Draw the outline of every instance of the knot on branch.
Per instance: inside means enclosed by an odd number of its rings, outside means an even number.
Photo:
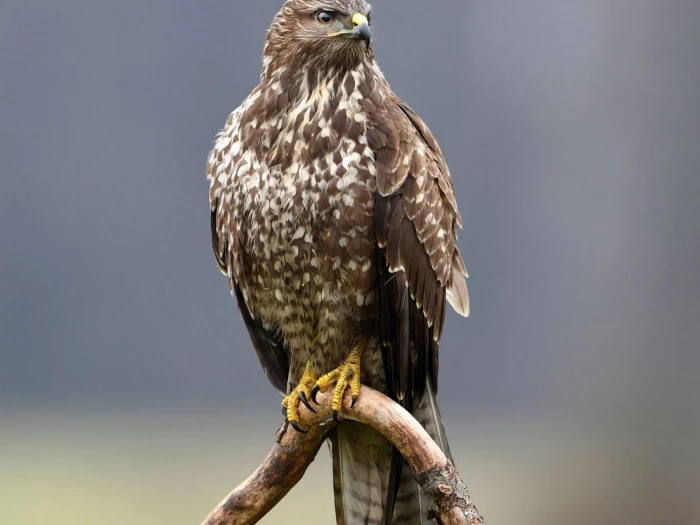
[[[470,497],[466,486],[460,477],[452,460],[447,460],[443,467],[437,465],[415,475],[416,479],[428,497],[436,506],[432,519],[439,524],[443,523],[439,516],[446,516],[456,512],[461,513],[470,525],[480,525],[484,523],[483,518],[478,512]]]

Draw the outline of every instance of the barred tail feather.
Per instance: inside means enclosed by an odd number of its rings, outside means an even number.
[[[429,501],[414,478],[408,466],[404,465],[401,478],[401,483],[397,497],[393,515],[392,525],[433,525],[433,521],[428,518],[430,507]],[[412,413],[414,417],[426,430],[431,437],[440,447],[448,458],[451,459],[451,454],[433,386],[428,377],[424,395],[414,408]]]
[[[399,487],[390,521],[386,522],[385,510],[390,482],[391,461],[404,461],[399,455],[394,456],[392,447],[389,442],[373,429],[358,423],[345,422],[336,428],[329,438],[333,462],[333,477],[336,513],[336,520],[339,525],[432,525],[433,521],[428,519],[430,505],[408,467],[404,464],[401,474]],[[414,417],[424,426],[431,437],[441,448],[449,459],[451,456],[435,395],[429,380],[424,395],[413,411]]]
[[[389,480],[392,450],[390,443],[380,434],[368,426],[352,422],[344,422],[336,428],[329,438],[333,463],[333,476],[336,517],[338,525],[382,525],[382,521]]]

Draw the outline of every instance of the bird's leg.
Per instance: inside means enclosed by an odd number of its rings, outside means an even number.
[[[307,431],[302,429],[299,425],[299,415],[298,410],[299,402],[302,402],[311,412],[315,412],[308,400],[318,377],[310,361],[306,365],[304,372],[296,388],[287,396],[282,400],[282,411],[290,425],[299,432],[306,433]]]
[[[367,341],[364,337],[351,351],[345,361],[337,368],[318,379],[313,387],[311,394],[311,398],[314,402],[318,392],[325,392],[335,383],[334,393],[332,401],[332,410],[333,418],[338,422],[338,414],[342,408],[342,398],[348,386],[351,390],[352,394],[352,402],[351,407],[354,406],[359,395],[361,383],[361,357]]]

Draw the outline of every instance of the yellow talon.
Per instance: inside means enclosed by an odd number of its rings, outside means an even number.
[[[300,401],[312,412],[315,412],[309,403],[307,398],[311,397],[311,393],[318,377],[313,368],[311,362],[307,362],[304,372],[296,388],[287,396],[282,401],[282,411],[290,425],[298,432],[305,433],[309,431],[303,430],[299,425],[299,416],[298,407]]]
[[[314,401],[318,392],[325,392],[335,383],[332,402],[332,408],[333,418],[338,422],[338,414],[342,408],[342,398],[347,388],[350,387],[352,394],[352,402],[351,407],[354,406],[359,395],[361,384],[361,357],[367,341],[363,338],[352,350],[342,365],[318,379],[311,393],[311,397]]]

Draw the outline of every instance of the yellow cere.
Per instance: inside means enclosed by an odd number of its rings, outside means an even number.
[[[366,16],[361,13],[355,13],[352,17],[352,24],[354,28],[359,26],[364,23],[368,25],[368,20]]]

